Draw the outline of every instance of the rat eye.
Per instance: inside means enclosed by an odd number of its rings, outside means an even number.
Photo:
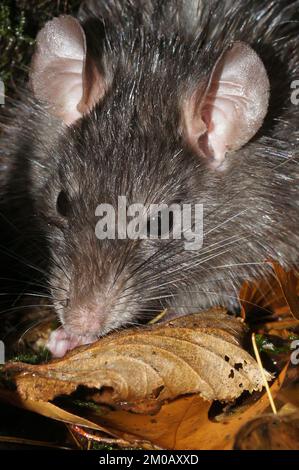
[[[57,199],[56,205],[57,211],[62,217],[67,217],[69,213],[69,209],[70,205],[68,197],[65,191],[61,191],[58,196]]]
[[[171,232],[173,228],[173,211],[164,210],[159,212],[155,215],[149,217],[147,221],[147,236],[154,238],[160,238],[163,236],[167,237]]]

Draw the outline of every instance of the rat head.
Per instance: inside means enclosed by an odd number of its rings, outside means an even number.
[[[226,170],[227,154],[233,153],[247,143],[261,126],[267,109],[269,84],[263,64],[255,52],[244,43],[236,42],[219,55],[208,72],[196,72],[198,66],[187,47],[179,52],[187,57],[181,62],[171,60],[171,53],[157,41],[157,51],[152,51],[135,67],[133,50],[130,59],[123,50],[117,61],[115,50],[109,60],[109,49],[103,37],[100,57],[89,54],[85,33],[79,22],[71,17],[61,17],[48,23],[39,34],[31,74],[31,84],[35,95],[58,121],[59,136],[47,152],[49,160],[39,197],[40,213],[46,220],[53,262],[50,277],[54,303],[63,326],[52,338],[51,349],[57,356],[78,344],[92,341],[111,330],[127,324],[134,324],[141,318],[149,318],[169,304],[171,299],[190,284],[190,278],[198,283],[208,275],[198,268],[198,252],[185,246],[196,237],[196,213],[192,207],[189,233],[182,223],[182,206],[208,202],[212,205],[220,175]],[[214,230],[213,244],[220,242]],[[106,237],[101,230],[105,225]],[[182,236],[173,237],[174,232]]]

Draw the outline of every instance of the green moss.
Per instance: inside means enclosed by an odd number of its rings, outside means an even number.
[[[91,448],[91,450],[101,450],[108,451],[119,450],[119,448],[115,446],[107,445],[96,442],[93,442]]]
[[[76,13],[81,0],[2,0],[0,7],[0,78],[5,83],[6,93],[9,97],[16,91],[16,84],[21,83],[26,79],[28,67],[34,48],[35,37],[46,21],[60,14]]]
[[[95,411],[101,411],[101,405],[96,404],[96,403],[91,401],[73,400],[72,402],[75,406],[79,406],[80,407],[89,409]]]
[[[273,340],[271,339],[278,340],[275,338],[270,339],[270,338],[265,335],[260,334],[256,334],[256,341],[259,352],[267,353],[268,354],[277,355],[285,353],[289,353],[291,351],[290,347],[291,335],[288,340],[280,340],[281,344],[274,344]]]
[[[49,351],[45,348],[40,350],[38,353],[30,353],[20,354],[14,357],[13,357],[12,361],[15,362],[22,362],[34,365],[44,363],[48,361],[50,357],[50,355]]]

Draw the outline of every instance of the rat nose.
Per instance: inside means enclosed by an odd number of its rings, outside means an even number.
[[[96,339],[101,333],[105,325],[107,316],[106,313],[106,309],[103,304],[95,303],[89,303],[82,305],[72,305],[70,303],[64,315],[64,327],[67,332],[72,335],[77,336]]]

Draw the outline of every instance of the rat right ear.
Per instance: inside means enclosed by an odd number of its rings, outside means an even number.
[[[262,124],[268,109],[269,93],[270,86],[266,70],[261,60],[255,51],[247,44],[240,42],[235,42],[218,58],[207,83],[200,86],[196,89],[192,96],[186,99],[183,108],[183,125],[185,138],[194,151],[206,160],[211,168],[218,169],[225,168],[226,152],[238,150],[248,142],[257,132]]]
[[[88,113],[104,94],[105,88],[104,79],[87,53],[85,33],[78,20],[71,16],[61,16],[48,22],[38,34],[36,49],[31,66],[30,83],[36,98],[48,104],[51,113],[60,118],[69,126],[84,114]]]

